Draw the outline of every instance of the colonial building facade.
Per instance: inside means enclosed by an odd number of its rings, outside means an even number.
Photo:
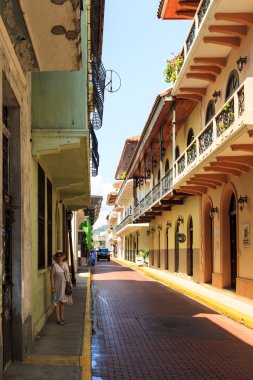
[[[73,251],[76,247],[72,244],[71,223],[72,212],[81,208],[90,207],[90,165],[96,172],[98,161],[97,145],[94,130],[90,125],[97,110],[94,70],[100,68],[101,60],[103,14],[104,4],[103,0],[93,2],[71,1],[65,2],[47,1],[0,1],[0,121],[1,131],[0,148],[2,152],[0,156],[0,176],[1,180],[0,221],[2,228],[0,243],[2,250],[0,268],[2,283],[0,294],[1,323],[0,334],[0,378],[14,359],[22,359],[29,351],[32,341],[43,326],[48,315],[52,312],[49,276],[53,253],[58,249],[66,250],[70,265],[74,266]]]
[[[241,296],[253,299],[252,220],[252,199],[250,188],[253,182],[253,145],[251,140],[253,136],[253,70],[252,59],[253,17],[251,1],[233,2],[222,0],[205,0],[189,3],[176,0],[159,2],[158,17],[164,20],[179,19],[192,19],[190,30],[181,51],[178,55],[178,64],[175,68],[173,87],[157,97],[126,173],[126,180],[133,180],[132,215],[131,223],[148,222],[149,226],[147,231],[149,254],[149,266],[161,270],[204,284],[209,284],[215,289],[226,289]]]

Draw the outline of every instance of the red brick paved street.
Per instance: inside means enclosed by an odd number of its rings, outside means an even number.
[[[253,331],[174,291],[141,273],[122,266],[114,262],[101,261],[96,264],[92,278],[94,335],[92,339],[93,379],[101,379],[120,380],[127,379],[136,380],[143,379],[147,380],[154,379],[230,379],[253,379]]]

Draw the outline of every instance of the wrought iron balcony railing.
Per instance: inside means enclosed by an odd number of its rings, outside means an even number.
[[[203,20],[208,10],[211,0],[202,0],[202,1],[199,6],[198,10],[193,20],[193,22],[185,43],[185,44],[184,52],[185,58],[188,53],[197,35]]]
[[[102,127],[103,113],[104,96],[105,86],[105,81],[106,75],[104,67],[101,61],[99,61],[94,55],[92,62],[91,61],[92,73],[93,93],[93,97],[94,109],[92,117],[92,121],[94,129],[98,129]]]
[[[98,172],[99,162],[98,143],[98,142],[92,123],[90,123],[90,137],[91,135],[90,144],[90,161],[91,175],[93,176],[97,176]]]
[[[247,110],[251,110],[250,102],[252,101],[251,96],[251,90],[253,83],[253,78],[248,78],[228,100],[213,118],[192,142],[177,160],[174,165],[174,169],[173,186],[188,173],[207,156],[223,143],[231,134],[236,129],[240,128],[242,121],[242,116],[244,116],[245,108],[245,103],[246,99],[249,106]],[[243,123],[246,123],[245,119]]]
[[[123,228],[127,226],[127,225],[132,223],[132,215],[130,214],[125,218],[124,218],[122,222],[115,228],[115,232],[116,234],[120,232]]]
[[[173,170],[171,169],[151,190],[144,198],[142,198],[138,205],[135,207],[134,212],[134,218],[138,217],[144,213],[149,209],[153,206],[152,205],[156,203],[171,191],[172,181]]]
[[[216,149],[220,148],[234,132],[241,128],[242,125],[252,123],[253,117],[253,111],[252,107],[253,97],[252,93],[253,83],[253,78],[247,78],[244,82],[216,114],[213,118],[185,150],[181,156],[176,160],[173,167],[138,203],[134,209],[133,218],[135,219],[142,215],[154,205],[171,192],[175,185],[194,169]]]

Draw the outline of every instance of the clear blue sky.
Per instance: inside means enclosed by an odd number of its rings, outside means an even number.
[[[129,137],[140,134],[146,122],[157,95],[170,86],[164,81],[163,72],[165,68],[167,59],[171,58],[171,53],[177,53],[181,50],[188,31],[190,27],[190,21],[165,21],[157,18],[157,11],[160,0],[105,0],[105,12],[103,46],[103,62],[106,70],[113,69],[120,75],[122,83],[121,89],[115,93],[105,93],[104,114],[103,125],[101,129],[97,131],[100,159],[99,174],[102,182],[115,183],[114,177],[124,144],[125,140]]]

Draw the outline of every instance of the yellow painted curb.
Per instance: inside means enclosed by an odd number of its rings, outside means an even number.
[[[91,380],[92,373],[91,372],[91,333],[92,329],[91,310],[91,278],[90,271],[89,269],[87,281],[86,302],[85,311],[84,330],[83,347],[82,352],[82,356],[80,356],[80,366],[82,366],[82,380]]]
[[[197,301],[213,309],[221,314],[225,315],[234,320],[248,327],[253,329],[253,315],[252,317],[248,315],[242,313],[221,303],[199,293],[184,287],[164,278],[158,274],[151,273],[143,267],[141,267],[136,264],[132,264],[128,265],[129,264],[118,259],[113,259],[124,266],[134,267],[138,269],[144,273],[148,276],[156,280],[174,290],[179,292],[184,295]]]

